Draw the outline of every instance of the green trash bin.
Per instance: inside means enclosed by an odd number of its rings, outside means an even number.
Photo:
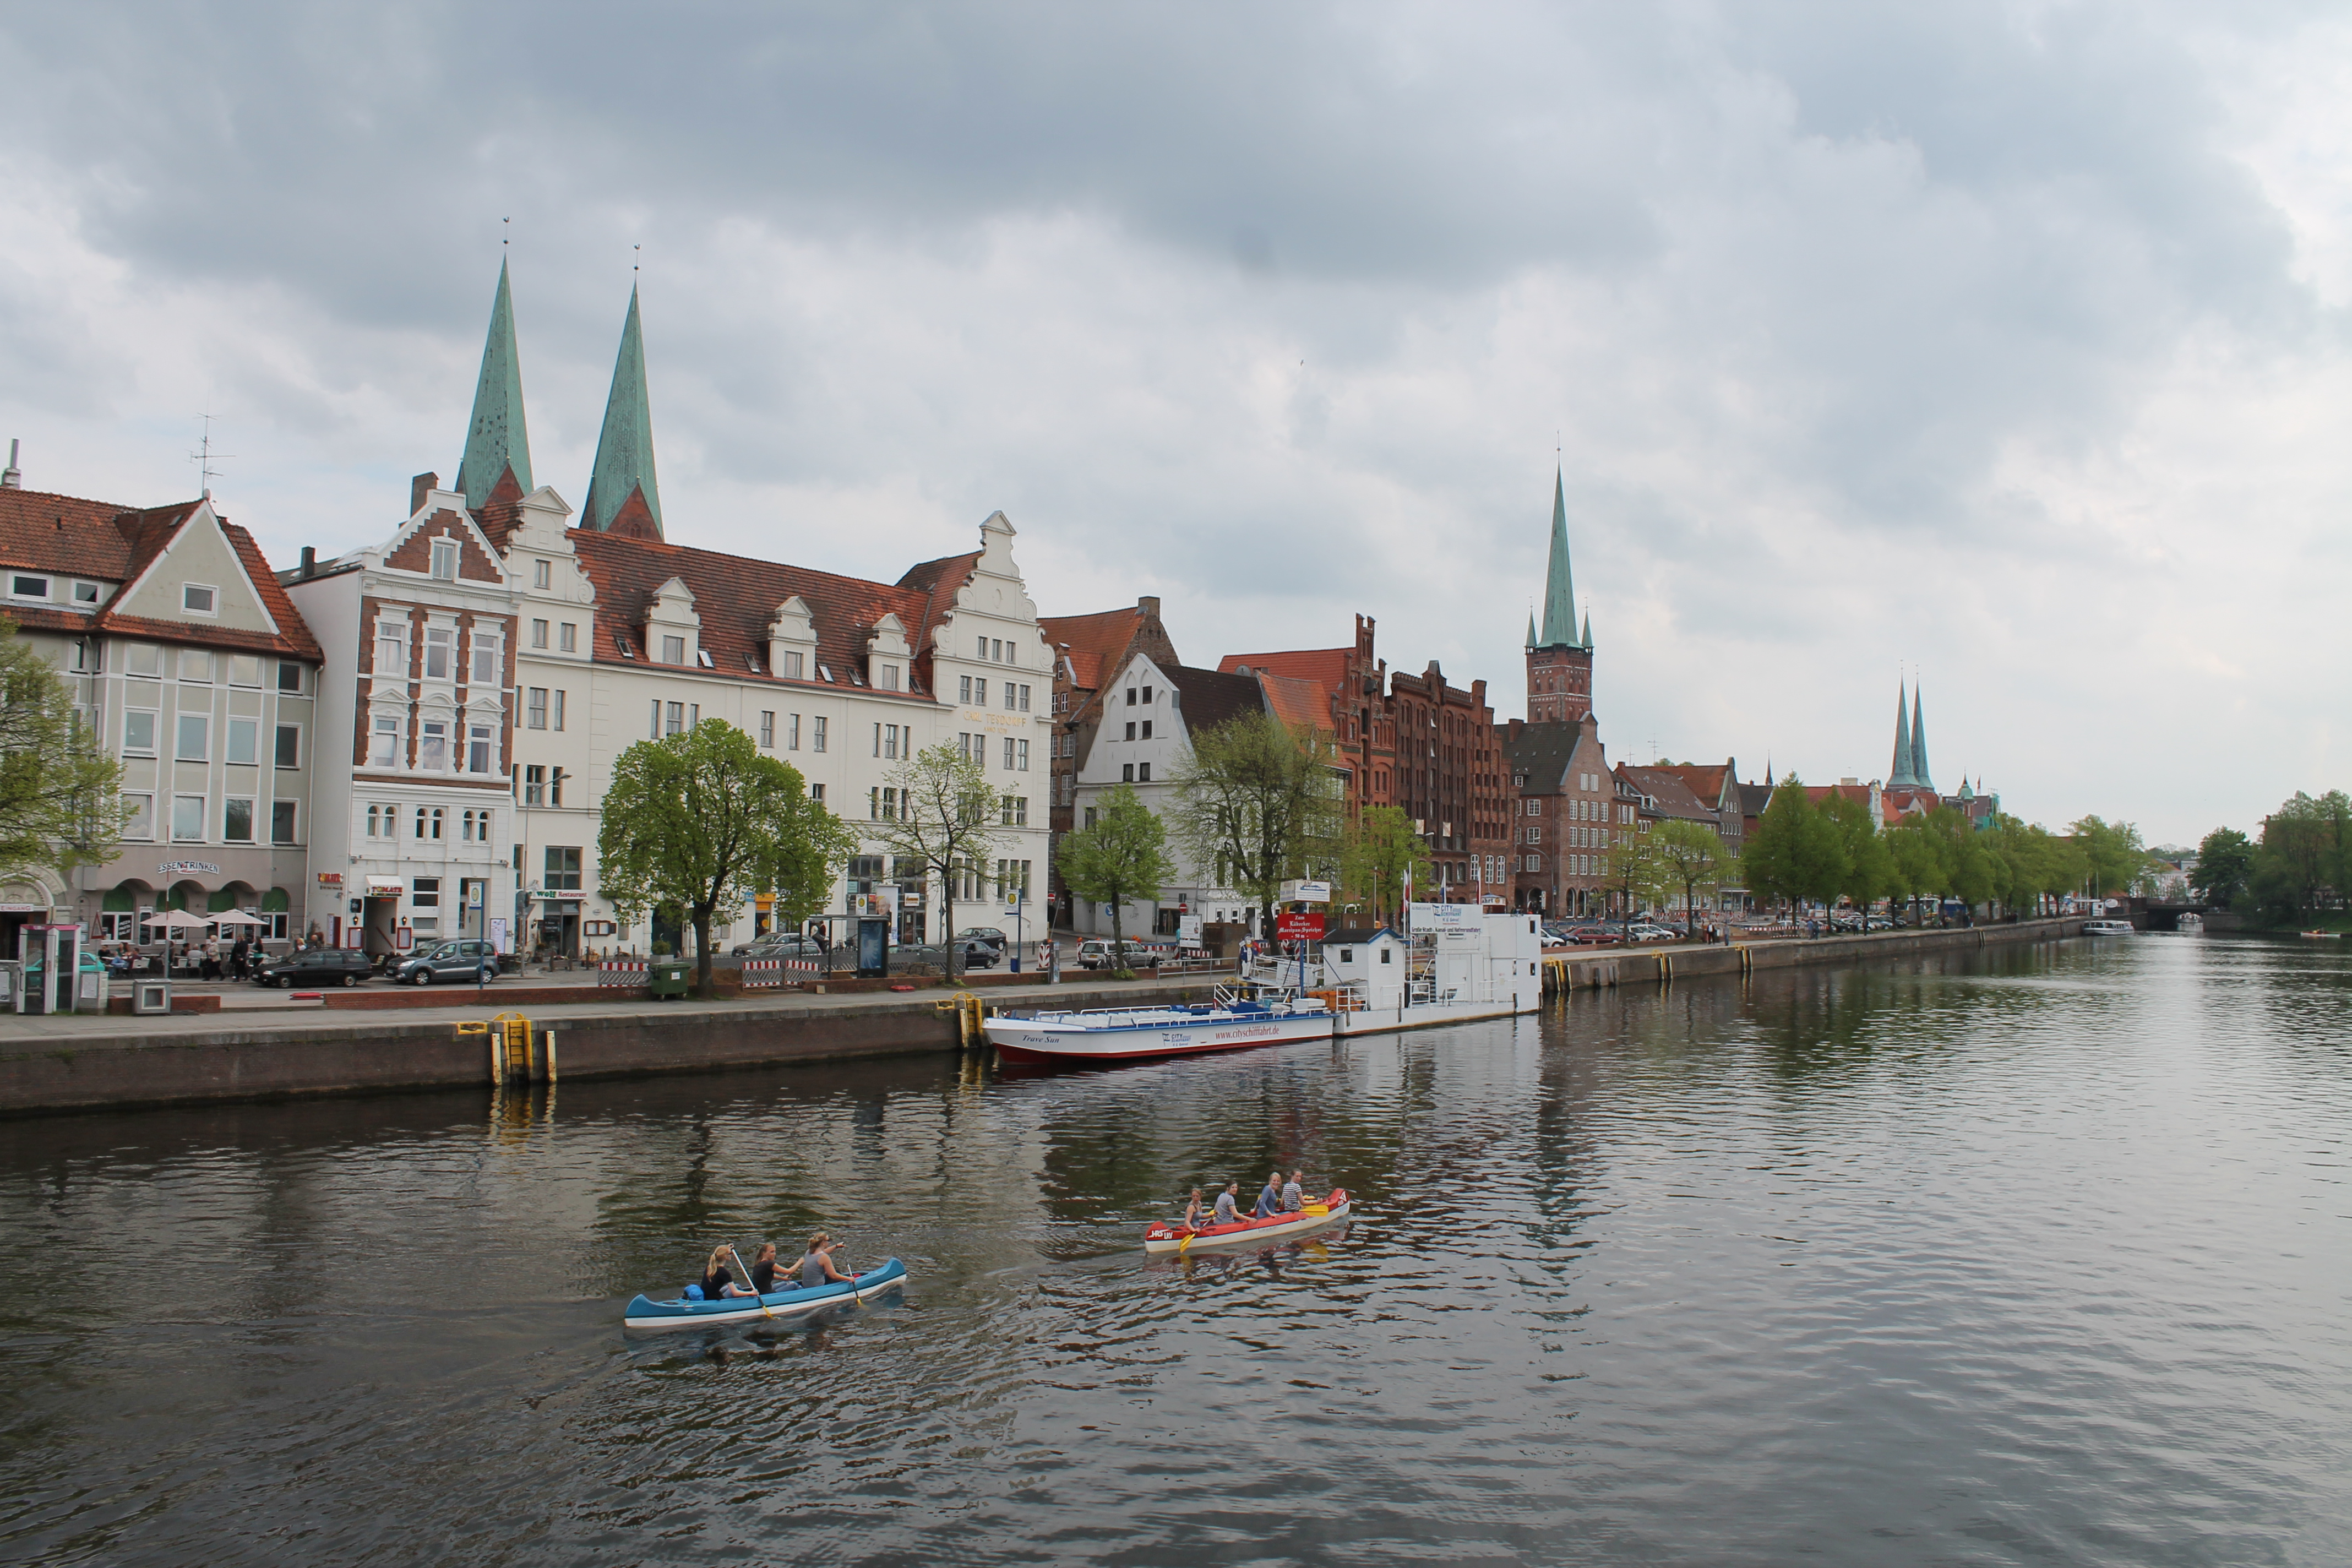
[[[656,959],[651,963],[647,994],[654,998],[683,998],[691,994],[693,965],[688,960]]]

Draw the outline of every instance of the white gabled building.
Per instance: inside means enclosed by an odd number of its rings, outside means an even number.
[[[1003,843],[989,865],[971,868],[956,898],[973,923],[995,923],[990,897],[1019,889],[1041,899],[1046,881],[1052,664],[1001,512],[983,521],[974,552],[920,563],[888,584],[667,542],[655,472],[638,306],[633,294],[583,517],[551,488],[531,486],[509,287],[502,272],[464,459],[454,491],[424,475],[411,517],[383,549],[316,569],[314,593],[338,592],[332,613],[358,626],[394,595],[426,625],[442,616],[472,638],[497,635],[507,651],[504,685],[440,689],[412,680],[413,721],[446,711],[471,735],[480,721],[499,738],[490,781],[500,798],[482,858],[460,855],[444,878],[493,877],[487,913],[509,919],[518,942],[575,952],[677,935],[625,927],[597,882],[596,843],[601,804],[617,758],[631,744],[722,719],[803,773],[813,794],[856,828],[896,812],[892,771],[919,750],[944,741],[979,757],[996,788]],[[868,839],[826,901],[832,912],[887,882],[900,887],[900,941],[938,939],[938,889]],[[331,787],[348,790],[356,873],[371,790],[400,784],[471,799],[477,780],[467,766],[439,775],[415,764],[386,777],[356,767]],[[328,650],[354,722],[391,701],[378,693],[354,631]],[[455,578],[416,583],[403,569],[419,534],[464,538]],[[414,930],[415,864],[369,874],[404,880]],[[384,795],[412,819],[423,795]],[[326,589],[344,575],[365,577],[368,591]],[[719,934],[740,942],[752,929],[750,920]]]

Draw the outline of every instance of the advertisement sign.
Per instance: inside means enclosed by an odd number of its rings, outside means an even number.
[[[343,874],[339,871],[321,871],[317,874],[317,881],[321,889],[340,889],[343,881]]]
[[[505,917],[491,917],[488,922],[488,938],[496,952],[502,955],[511,952],[509,937],[509,920]]]
[[[168,876],[220,875],[220,869],[217,865],[205,862],[185,860],[161,863],[158,868],[159,874]]]
[[[1415,932],[1437,932],[1441,937],[1473,938],[1480,932],[1481,910],[1474,905],[1444,903],[1414,903],[1409,906],[1410,924]]]
[[[1179,942],[1181,945],[1190,948],[1199,948],[1202,942],[1202,917],[1195,915],[1180,916]]]
[[[405,885],[400,878],[368,875],[365,879],[365,892],[367,897],[400,897],[405,892]]]
[[[1284,883],[1280,902],[1330,902],[1332,887],[1328,881],[1310,880],[1288,880]]]
[[[1282,942],[1318,941],[1322,936],[1326,919],[1321,913],[1284,911],[1276,916],[1276,935]]]

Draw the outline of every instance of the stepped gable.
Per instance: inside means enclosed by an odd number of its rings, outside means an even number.
[[[1182,718],[1188,733],[1195,733],[1216,727],[1244,714],[1267,710],[1267,703],[1259,680],[1251,676],[1177,665],[1160,666],[1171,684],[1182,694]]]
[[[698,645],[712,657],[712,672],[733,679],[856,691],[877,697],[929,701],[930,630],[951,606],[961,579],[951,573],[955,558],[947,558],[934,581],[944,592],[855,579],[796,566],[717,552],[621,533],[575,528],[567,534],[594,588],[599,616],[593,657],[598,662],[651,668],[638,627],[662,584],[677,576],[692,594],[700,625]],[[812,668],[804,680],[788,680],[768,672],[768,630],[781,604],[797,595],[809,605],[818,640],[814,662],[833,671],[831,683]],[[896,614],[919,654],[913,668],[923,689],[895,693],[852,683],[851,671],[865,677],[867,636],[883,616]],[[630,652],[623,653],[614,642],[615,632],[626,633]]]

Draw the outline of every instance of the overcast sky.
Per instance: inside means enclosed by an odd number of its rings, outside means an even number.
[[[636,261],[668,536],[887,581],[1005,510],[1034,592],[1047,613],[1093,612],[1156,593],[1183,658],[1349,641],[1354,611],[1373,614],[1391,666],[1487,679],[1499,715],[1524,712],[1521,636],[1541,581],[1555,460],[1564,467],[1579,594],[1597,634],[1597,708],[1612,758],[1766,761],[1815,782],[1885,774],[1898,674],[1924,679],[1937,782],[1978,775],[2027,819],[2132,818],[2155,843],[2254,821],[2291,791],[2351,784],[2345,706],[2352,504],[2352,16],[2341,5],[1790,5],[829,6],[10,6],[1,13],[0,437],[22,437],[28,487],[145,505],[193,493],[198,411],[215,414],[218,498],[279,563],[380,539],[404,512],[410,473],[456,471],[503,237],[510,254],[536,478],[580,504]]]

